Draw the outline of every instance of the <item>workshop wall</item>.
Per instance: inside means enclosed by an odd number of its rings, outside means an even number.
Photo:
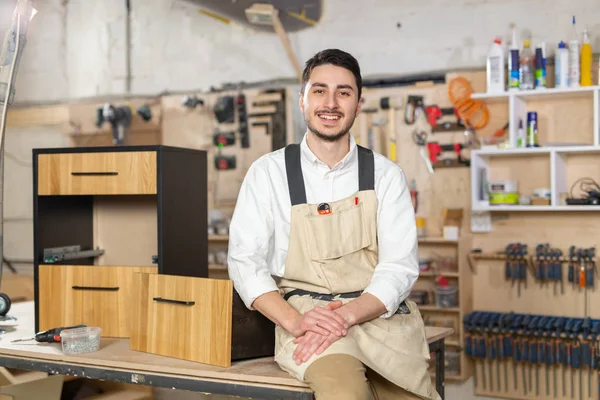
[[[201,90],[227,82],[251,82],[294,77],[294,72],[276,35],[256,32],[233,25],[229,25],[197,12],[198,6],[185,0],[148,0],[131,2],[131,76],[128,80],[126,41],[126,11],[122,0],[91,1],[79,0],[47,0],[39,3],[40,11],[30,29],[29,40],[17,82],[17,101],[22,102],[41,102],[122,93],[127,93],[127,83],[131,82],[131,92],[137,95],[171,91]],[[509,36],[509,22],[516,23],[520,33],[531,33],[533,41],[546,40],[551,50],[559,40],[571,36],[570,18],[575,13],[579,28],[587,27],[593,35],[592,47],[600,48],[599,28],[600,11],[595,0],[556,0],[550,5],[543,0],[532,0],[518,3],[519,13],[514,12],[515,2],[490,2],[486,0],[461,0],[446,2],[428,0],[424,3],[405,2],[399,7],[396,0],[381,0],[374,2],[349,2],[342,0],[326,0],[323,20],[313,28],[289,35],[293,49],[301,63],[324,46],[348,49],[359,58],[365,76],[384,75],[402,75],[485,65],[485,56],[495,35]],[[10,0],[0,5],[0,27],[3,31],[11,15]]]

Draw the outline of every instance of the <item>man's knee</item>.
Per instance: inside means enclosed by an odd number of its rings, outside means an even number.
[[[360,361],[352,356],[340,354],[332,354],[324,357],[314,362],[307,370],[305,374],[305,380],[314,392],[316,400],[368,400],[372,399],[370,388],[366,376],[366,371],[364,366]]]

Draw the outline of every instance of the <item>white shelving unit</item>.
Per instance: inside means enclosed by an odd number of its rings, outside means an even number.
[[[600,86],[563,89],[552,88],[539,90],[519,91],[506,92],[497,94],[483,93],[474,94],[470,97],[489,103],[507,102],[509,119],[509,130],[508,149],[490,148],[471,151],[471,198],[473,211],[600,211],[600,206],[573,206],[561,204],[561,193],[568,193],[570,189],[568,181],[568,168],[567,161],[572,157],[596,155],[600,157]],[[588,143],[581,143],[569,144],[569,132],[560,132],[561,140],[564,144],[552,146],[525,148],[516,148],[519,120],[523,121],[524,128],[526,131],[527,111],[527,103],[531,101],[582,99],[589,99],[589,107],[583,115],[588,118],[593,118],[590,139]],[[480,175],[485,174],[487,180],[491,179],[492,161],[495,165],[509,159],[522,158],[532,160],[546,159],[542,163],[549,166],[549,185],[552,195],[550,205],[509,205],[505,206],[491,205],[483,197],[483,190],[481,186]],[[600,182],[600,170],[592,166],[591,177]],[[529,171],[523,170],[522,174],[540,173],[536,171]],[[548,186],[548,183],[540,182],[540,187]],[[570,114],[563,117],[569,118]]]

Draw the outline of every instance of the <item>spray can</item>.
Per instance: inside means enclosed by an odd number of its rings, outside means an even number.
[[[537,112],[527,112],[527,147],[539,147],[538,138],[538,117]]]
[[[568,88],[569,84],[568,78],[569,74],[569,54],[564,41],[561,41],[558,45],[555,57],[555,88]]]
[[[544,89],[546,86],[546,80],[545,63],[542,46],[537,46],[535,53],[535,83],[536,89]]]

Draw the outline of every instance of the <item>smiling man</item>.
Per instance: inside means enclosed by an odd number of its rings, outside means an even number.
[[[302,142],[265,155],[251,165],[242,185],[231,223],[228,256],[229,275],[247,307],[259,311],[276,324],[275,359],[282,369],[311,386],[318,400],[344,399],[439,399],[428,373],[429,352],[422,318],[415,304],[406,299],[419,274],[415,217],[405,175],[399,167],[383,156],[357,145],[349,131],[360,111],[362,99],[362,80],[357,59],[342,50],[329,49],[320,52],[306,62],[298,103],[308,127]]]

